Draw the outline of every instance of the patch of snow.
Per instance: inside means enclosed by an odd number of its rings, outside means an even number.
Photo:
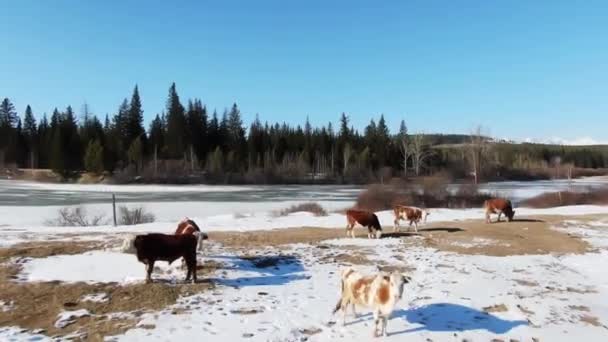
[[[25,341],[30,342],[40,342],[53,341],[50,337],[37,333],[29,332],[25,329],[23,329],[13,326],[5,326],[0,328],[0,340],[8,342],[21,342]]]
[[[23,263],[19,279],[23,281],[45,281],[86,282],[90,283],[101,282],[107,283],[112,282],[124,283],[127,282],[139,281],[145,279],[144,265],[138,261],[135,255],[114,252],[102,251],[91,251],[82,254],[70,255],[59,255],[42,258],[32,258]],[[158,262],[159,267],[162,267],[163,262]],[[178,263],[174,263],[173,266],[177,267]]]
[[[75,322],[76,319],[83,317],[90,316],[90,312],[85,309],[80,309],[73,311],[65,311],[59,314],[55,323],[54,322],[54,326],[61,329]]]
[[[449,243],[452,245],[467,248],[471,248],[475,247],[493,245],[497,245],[498,241],[492,239],[475,237],[476,238],[474,238],[468,242],[460,241],[453,241]]]
[[[82,296],[81,301],[87,301],[91,302],[100,303],[106,302],[110,299],[107,293],[95,293],[93,294],[89,294]]]
[[[0,300],[0,311],[5,312],[12,310],[14,305],[13,301],[9,302],[7,302]]]

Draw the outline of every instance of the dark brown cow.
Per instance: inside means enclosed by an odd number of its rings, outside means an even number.
[[[346,211],[347,223],[347,237],[352,236],[353,239],[355,237],[354,230],[354,226],[358,223],[362,226],[368,228],[368,238],[380,238],[382,233],[382,229],[380,225],[379,221],[376,215],[372,212],[361,210],[351,209]]]
[[[151,275],[156,261],[166,261],[170,264],[174,261],[183,257],[187,266],[187,271],[186,282],[192,277],[192,282],[195,283],[197,278],[196,271],[197,262],[196,257],[197,235],[201,233],[182,235],[169,235],[157,233],[152,233],[144,235],[138,235],[130,239],[128,244],[126,240],[123,249],[126,251],[134,251],[139,261],[147,265],[146,278],[146,282],[151,282]]]
[[[192,220],[187,217],[180,221],[174,235],[192,235],[196,232],[201,233],[197,235],[197,250],[202,251],[203,245],[202,246],[203,240],[208,240],[208,235],[202,232],[196,223]]]
[[[498,214],[497,222],[500,222],[500,216],[504,213],[508,221],[512,221],[514,216],[515,212],[512,207],[511,201],[506,199],[498,198],[492,198],[484,202],[484,206],[486,219],[486,223],[491,223],[490,214]]]
[[[394,208],[394,217],[395,215],[394,224],[394,231],[400,230],[399,221],[402,220],[409,221],[409,225],[408,229],[411,228],[413,222],[415,228],[415,232],[417,232],[417,226],[420,221],[424,220],[424,223],[426,223],[427,216],[430,215],[430,212],[416,207],[412,207],[400,205],[396,205]]]

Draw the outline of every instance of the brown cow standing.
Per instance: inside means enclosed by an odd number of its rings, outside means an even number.
[[[354,226],[358,223],[362,226],[368,228],[368,238],[380,238],[382,233],[382,229],[380,225],[379,221],[376,215],[372,212],[361,210],[350,209],[346,211],[347,223],[347,237],[351,236],[353,238],[355,237],[354,230]]]
[[[416,234],[417,232],[417,225],[423,218],[426,224],[427,216],[431,214],[428,210],[424,210],[416,207],[412,207],[400,205],[397,205],[393,208],[395,217],[394,222],[394,231],[400,230],[399,221],[402,220],[409,221],[409,225],[408,230],[410,229],[413,222],[415,229]]]
[[[192,283],[196,282],[197,277],[196,273],[197,261],[196,257],[197,235],[201,233],[196,232],[192,235],[169,235],[157,233],[152,233],[144,235],[138,235],[125,240],[123,247],[123,251],[128,252],[135,252],[139,261],[147,265],[146,274],[146,282],[151,282],[151,275],[156,261],[166,261],[170,264],[175,260],[183,257],[187,266],[187,271],[186,282],[192,277]]]
[[[484,202],[484,206],[486,219],[486,223],[491,223],[490,214],[498,214],[497,222],[500,222],[500,216],[504,213],[508,221],[512,221],[514,216],[515,212],[512,207],[511,201],[506,199],[498,198],[492,198]]]

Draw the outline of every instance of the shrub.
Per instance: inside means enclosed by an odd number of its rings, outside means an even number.
[[[279,211],[275,212],[275,216],[286,216],[291,213],[300,212],[308,212],[313,214],[316,216],[327,216],[327,212],[322,206],[317,203],[313,202],[307,202],[309,203],[304,203],[296,205],[292,205],[291,207],[283,209]]]
[[[119,225],[133,225],[146,223],[150,223],[155,221],[155,216],[151,213],[146,212],[143,207],[138,207],[131,209],[125,206],[121,206],[119,209]]]
[[[76,226],[93,226],[104,225],[108,223],[104,215],[91,216],[91,217],[88,216],[85,208],[81,206],[76,207],[67,207],[59,209],[58,213],[57,218],[51,220],[47,220],[46,225],[57,226],[69,227]]]
[[[484,201],[492,196],[487,194],[479,193],[476,186],[467,184],[461,185],[455,193],[448,191],[448,184],[445,179],[429,178],[419,183],[408,185],[404,185],[400,183],[394,183],[391,185],[381,185],[375,184],[370,186],[359,194],[356,202],[355,207],[361,209],[374,211],[387,210],[398,204],[422,207],[434,207],[461,208],[478,207],[482,205]]]
[[[576,192],[568,191],[544,193],[532,198],[525,200],[520,205],[535,208],[545,208],[570,205],[579,205],[588,204],[603,205],[608,204],[608,188],[599,188],[601,189],[596,189],[585,192]]]

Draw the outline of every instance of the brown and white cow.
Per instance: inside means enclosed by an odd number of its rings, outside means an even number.
[[[356,318],[355,306],[360,306],[372,309],[374,318],[374,337],[381,335],[386,336],[386,330],[387,322],[394,308],[397,301],[402,298],[404,285],[410,282],[411,278],[403,275],[402,273],[396,271],[391,273],[381,272],[375,275],[370,275],[366,276],[357,272],[352,268],[346,268],[341,273],[341,297],[335,307],[333,313],[334,314],[341,309],[343,312],[343,323],[345,326],[346,320],[346,312],[349,304],[351,305],[353,314]],[[381,322],[380,333],[377,328]]]
[[[208,240],[208,235],[202,232],[196,223],[192,220],[186,217],[179,222],[176,230],[174,235],[192,235],[196,232],[201,233],[197,235],[197,250],[202,251],[203,249],[203,240]]]
[[[372,212],[362,210],[350,209],[346,211],[347,225],[346,229],[347,237],[355,238],[354,228],[357,223],[364,227],[368,227],[368,238],[380,238],[382,234],[382,229],[379,222],[378,217]]]
[[[399,222],[400,220],[409,221],[408,231],[414,223],[415,231],[417,234],[417,229],[418,223],[423,220],[425,224],[430,211],[416,207],[413,207],[400,205],[396,205],[393,209],[394,213],[394,231],[400,230]]]
[[[490,214],[498,214],[497,222],[500,222],[500,216],[504,213],[508,221],[512,221],[515,213],[512,206],[511,201],[501,198],[493,198],[485,201],[484,204],[486,223],[491,223]]]
[[[139,261],[146,265],[146,282],[151,282],[151,275],[156,261],[166,261],[170,264],[174,261],[180,258],[184,258],[187,268],[186,282],[192,277],[192,283],[196,282],[196,270],[197,264],[196,253],[197,241],[199,232],[186,235],[170,235],[155,233],[133,236],[125,240],[122,248],[124,252],[128,252],[135,253]]]

